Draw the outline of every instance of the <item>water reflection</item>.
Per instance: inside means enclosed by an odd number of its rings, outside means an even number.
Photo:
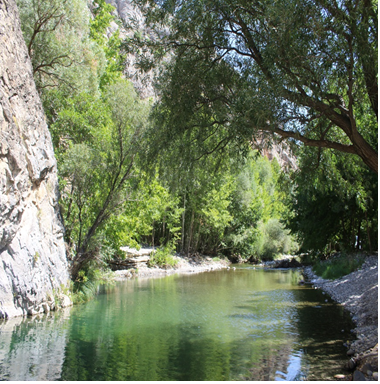
[[[43,315],[32,319],[18,318],[0,322],[0,380],[24,381],[28,380],[47,381],[56,380],[60,379],[63,365],[65,358],[65,349],[67,342],[67,337],[70,309],[64,309],[59,315],[55,314],[47,316]]]
[[[309,287],[298,287],[299,273],[295,271],[273,271],[238,269],[234,272],[230,271],[211,272],[190,276],[170,276],[160,279],[127,281],[105,289],[95,300],[72,309],[69,317],[61,313],[44,319],[26,320],[16,324],[4,323],[0,331],[0,378],[4,380],[137,380],[141,381],[156,380],[299,380],[332,377],[339,361],[345,359],[342,343],[349,336],[350,322],[348,316],[337,306],[323,301],[327,298]]]

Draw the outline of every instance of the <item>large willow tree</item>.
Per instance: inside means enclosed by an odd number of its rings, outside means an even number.
[[[175,134],[179,136],[192,131],[199,144],[211,143],[203,149],[208,153],[223,149],[227,142],[260,139],[267,136],[288,139],[309,146],[332,149],[359,156],[369,168],[376,172],[378,168],[377,143],[377,108],[378,104],[377,67],[377,3],[367,0],[259,0],[190,0],[186,1],[164,0],[159,1],[139,0],[152,29],[146,39],[140,34],[136,34],[135,43],[153,48],[148,58],[156,62],[159,57],[166,57],[160,83],[160,108],[158,112],[161,130],[155,130],[159,142],[166,138],[172,140]],[[140,63],[149,66],[146,55]],[[153,30],[157,30],[157,37],[152,40]]]

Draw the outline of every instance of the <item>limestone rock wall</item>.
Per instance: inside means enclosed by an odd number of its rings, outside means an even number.
[[[133,4],[132,0],[107,0],[105,1],[115,7],[115,16],[121,19],[127,28],[120,28],[120,36],[123,38],[132,37],[135,31],[141,31],[145,34],[150,34],[145,22],[144,18],[139,8]],[[155,97],[155,93],[153,85],[155,75],[153,70],[147,73],[143,73],[136,68],[136,58],[133,53],[129,53],[124,64],[124,75],[131,80],[136,90],[142,99]],[[108,32],[113,33],[120,26],[113,22]],[[151,39],[155,39],[153,35],[150,35]]]
[[[49,310],[54,306],[52,294],[67,285],[69,277],[63,234],[64,230],[60,220],[58,204],[58,190],[57,169],[50,134],[47,127],[41,102],[35,87],[31,64],[21,30],[18,12],[15,0],[0,0],[0,318],[31,314]]]

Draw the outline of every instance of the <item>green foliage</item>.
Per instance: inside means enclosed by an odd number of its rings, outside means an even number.
[[[117,216],[113,215],[107,223],[105,227],[105,243],[112,247],[116,256],[123,257],[123,253],[119,251],[120,246],[126,246],[137,247],[142,243],[151,243],[152,245],[156,243],[164,244],[178,238],[178,234],[181,229],[179,222],[181,216],[182,210],[179,206],[179,197],[160,184],[157,178],[147,180],[141,171],[141,177],[133,188],[128,199],[125,203],[122,211]]]
[[[105,0],[99,0],[95,2],[95,6],[93,9],[94,18],[90,22],[90,38],[100,46],[104,52],[107,63],[104,73],[100,77],[100,87],[103,88],[108,85],[114,83],[121,78],[121,76],[123,69],[123,62],[125,58],[121,52],[122,41],[120,37],[120,33],[118,29],[110,36],[106,37],[107,29],[115,18],[112,14],[115,8],[111,5],[106,3]]]
[[[62,1],[52,0],[18,0],[18,5],[20,13],[22,31],[28,48],[28,53],[31,58],[36,84],[44,100],[47,93],[53,88],[61,88],[70,93],[75,89],[89,89],[93,92],[97,92],[97,85],[94,81],[94,75],[104,67],[104,55],[91,41],[89,37],[89,25],[90,13],[86,2],[82,0],[66,0]]]
[[[313,267],[313,271],[318,275],[325,279],[329,279],[333,280],[339,278],[348,274],[360,268],[365,260],[364,256],[349,256],[344,255],[332,258],[326,261],[317,261]]]
[[[174,258],[173,257],[172,255],[176,247],[169,243],[170,244],[168,244],[157,249],[155,253],[151,255],[148,265],[152,267],[157,266],[163,268],[171,268],[176,266],[178,262],[178,260]]]
[[[108,4],[103,0],[98,0],[94,2],[94,6],[92,10],[94,17],[90,22],[90,38],[95,41],[99,44],[103,46],[107,46],[107,39],[106,35],[107,29],[115,18],[112,13],[116,8],[110,4]]]
[[[73,287],[72,300],[74,304],[82,304],[92,299],[97,294],[100,285],[111,285],[115,283],[112,277],[112,273],[92,267],[85,270],[80,270],[74,283]]]
[[[355,249],[370,250],[377,249],[377,215],[378,211],[377,198],[377,177],[363,166],[361,162],[344,154],[339,154],[326,150],[317,154],[309,149],[305,149],[299,154],[300,169],[291,177],[295,187],[288,201],[288,226],[293,232],[298,234],[303,251],[319,251],[326,254],[339,250],[351,251]]]
[[[288,254],[298,250],[298,244],[291,238],[289,231],[285,229],[283,223],[282,225],[278,219],[271,218],[266,223],[260,222],[257,228],[254,242],[252,246],[253,250],[253,255],[258,257],[263,260],[272,260],[281,254]]]
[[[54,126],[54,132],[73,132],[67,144],[61,146],[59,169],[61,178],[61,183],[63,214],[65,219],[67,240],[74,248],[77,255],[86,258],[77,261],[78,272],[89,259],[88,252],[98,253],[95,249],[99,244],[99,232],[112,215],[120,214],[120,209],[128,199],[129,181],[132,177],[138,137],[146,122],[146,104],[140,101],[130,82],[121,80],[106,87],[104,98],[95,100],[95,105],[99,106],[95,109],[90,96],[77,103],[67,102],[68,108],[62,109]]]
[[[62,212],[72,261],[77,301],[85,301],[95,293],[107,260],[123,256],[119,247],[146,244],[159,247],[149,264],[167,267],[176,264],[171,255],[175,250],[186,254],[197,252],[213,255],[234,255],[271,259],[282,253],[296,252],[297,245],[287,226],[297,237],[304,250],[328,253],[335,249],[377,249],[377,179],[353,153],[357,154],[374,170],[374,150],[377,146],[376,96],[374,92],[377,52],[374,36],[376,14],[374,5],[349,8],[335,2],[264,1],[255,3],[218,1],[161,2],[144,10],[153,25],[170,25],[158,40],[136,30],[134,38],[122,43],[119,31],[107,36],[108,28],[115,19],[113,7],[104,0],[97,0],[88,8],[85,0],[18,0],[23,30],[54,144],[58,165]],[[149,58],[141,56],[143,66],[150,67],[149,59],[158,61],[166,55],[157,87],[158,97],[155,105],[140,100],[131,82],[123,79],[123,65],[128,49],[138,56],[153,53]],[[276,160],[270,161],[251,150],[252,143],[270,143],[274,132],[298,146],[299,169],[290,175],[284,174]],[[299,144],[336,148],[348,154],[319,149],[319,154]]]
[[[273,134],[310,146],[334,149],[359,156],[372,170],[377,171],[377,145],[373,144],[372,138],[377,132],[376,118],[377,114],[377,3],[360,1],[355,6],[333,0],[300,2],[295,0],[249,2],[243,1],[180,1],[164,0],[157,3],[150,0],[140,0],[151,29],[158,31],[156,39],[138,35],[129,43],[141,48],[141,68],[149,68],[161,57],[160,95],[156,110],[157,122],[156,135],[160,137],[160,147],[182,140],[188,144],[191,135],[198,149],[188,148],[183,150],[195,153],[197,157],[211,151],[220,152],[231,142],[231,147],[258,138],[274,138]],[[370,124],[362,124],[365,120],[356,118],[359,110],[365,110],[371,115]],[[164,54],[170,50],[170,59]],[[167,33],[160,33],[165,26]]]
[[[252,152],[246,164],[237,175],[236,186],[231,205],[231,211],[234,217],[230,227],[226,233],[226,242],[229,252],[241,255],[245,257],[253,256],[265,259],[273,259],[277,254],[297,251],[297,246],[289,231],[285,230],[280,221],[286,210],[284,203],[284,196],[286,192],[280,182],[281,171],[276,160],[270,162],[267,158],[261,157],[255,158]]]

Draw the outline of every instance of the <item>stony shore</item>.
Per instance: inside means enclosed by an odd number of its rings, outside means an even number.
[[[224,259],[216,260],[210,257],[201,257],[196,255],[191,257],[187,257],[173,256],[177,261],[177,265],[171,268],[148,267],[144,264],[139,266],[138,270],[134,269],[123,270],[115,271],[115,280],[122,280],[135,277],[144,278],[150,278],[161,277],[177,273],[186,274],[198,273],[229,268],[230,262]]]
[[[315,275],[310,267],[304,268],[304,275],[312,282],[314,286],[321,289],[325,292],[330,295],[333,300],[343,305],[351,314],[355,327],[353,331],[357,339],[349,345],[347,353],[348,357],[347,368],[354,371],[351,377],[342,375],[338,375],[337,379],[352,379],[356,381],[363,380],[377,380],[378,362],[378,259],[377,255],[367,257],[362,267],[358,270],[337,280],[325,280]]]

